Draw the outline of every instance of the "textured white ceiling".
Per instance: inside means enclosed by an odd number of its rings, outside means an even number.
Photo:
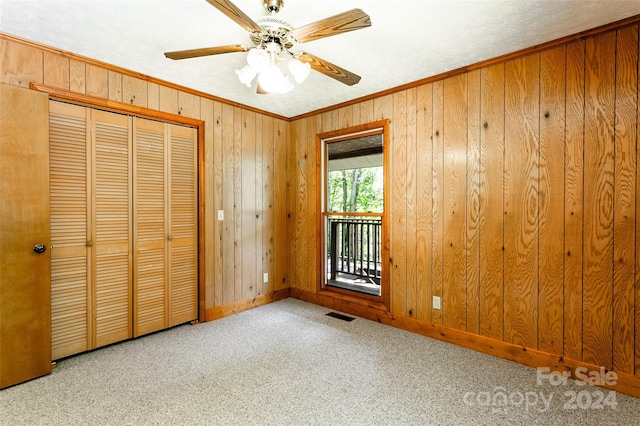
[[[247,32],[204,0],[0,0],[0,31],[122,67],[286,117],[291,117],[361,97],[612,22],[640,14],[640,0],[403,0],[333,1],[285,0],[285,7],[277,16],[297,27],[355,8],[360,8],[371,16],[372,27],[306,43],[292,49],[306,51],[360,75],[362,79],[357,85],[349,87],[314,71],[308,79],[291,92],[283,95],[260,95],[240,84],[234,71],[245,64],[246,53],[235,53],[176,61],[164,58],[163,52],[231,44],[251,44]],[[234,0],[235,4],[253,19],[267,14],[259,0]]]

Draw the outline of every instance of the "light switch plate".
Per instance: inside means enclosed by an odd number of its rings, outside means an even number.
[[[219,221],[223,221],[224,219],[224,210],[218,210],[217,215],[217,217]]]
[[[434,309],[441,309],[441,298],[438,296],[433,296],[433,301],[432,305]]]
[[[263,281],[264,283],[268,283],[269,279],[269,275],[268,273],[264,273],[263,276]]]

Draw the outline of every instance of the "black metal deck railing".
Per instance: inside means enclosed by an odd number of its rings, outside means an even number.
[[[329,279],[335,281],[341,273],[364,279],[374,284],[380,285],[381,269],[381,218],[329,218]]]

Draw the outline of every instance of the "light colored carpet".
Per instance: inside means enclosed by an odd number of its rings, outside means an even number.
[[[182,326],[60,361],[51,375],[0,391],[0,425],[11,425],[388,425],[498,425],[502,424],[613,425],[640,424],[640,400],[586,385],[578,386],[572,381],[565,385],[553,386],[546,380],[538,386],[534,369],[359,318],[349,323],[326,316],[330,310],[293,299],[287,299],[222,319],[195,326]],[[601,395],[618,404],[614,409],[606,401],[599,410],[594,405]],[[576,397],[576,409],[565,407],[571,400],[571,391]],[[547,411],[542,398],[552,401]]]

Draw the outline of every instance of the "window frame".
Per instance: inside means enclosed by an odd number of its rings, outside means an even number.
[[[389,210],[389,171],[390,167],[389,158],[390,147],[389,129],[390,121],[387,119],[322,133],[316,135],[316,164],[318,165],[316,174],[317,184],[317,204],[319,208],[317,225],[318,245],[317,249],[318,257],[318,271],[317,294],[340,300],[386,311],[390,310],[389,266],[390,268],[389,247],[389,224],[388,220]],[[328,212],[328,205],[327,182],[328,178],[327,163],[327,144],[344,141],[381,133],[383,140],[383,211],[374,213],[340,212]],[[382,222],[381,243],[381,295],[377,296],[327,285],[327,258],[325,254],[327,241],[327,218],[331,216],[341,216],[380,217]]]

